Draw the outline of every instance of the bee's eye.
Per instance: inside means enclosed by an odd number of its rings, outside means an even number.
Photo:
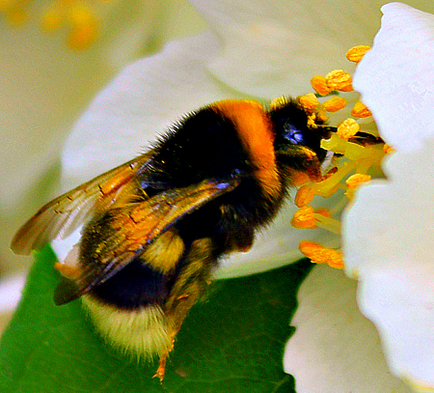
[[[305,139],[303,134],[302,131],[297,128],[293,125],[287,122],[284,126],[284,133],[283,135],[285,139],[286,140],[291,144],[297,145],[300,144],[305,144]]]

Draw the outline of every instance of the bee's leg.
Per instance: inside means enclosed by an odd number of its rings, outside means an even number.
[[[254,240],[254,232],[252,226],[245,218],[238,214],[232,205],[227,205],[223,204],[220,206],[221,216],[221,224],[224,226],[225,230],[228,234],[225,246],[225,250],[237,252],[245,252],[249,251],[253,244]]]
[[[184,268],[181,271],[170,293],[169,297],[164,306],[164,310],[168,320],[169,335],[171,339],[171,344],[164,353],[160,356],[159,366],[154,377],[158,377],[161,382],[164,378],[165,368],[168,355],[173,348],[176,335],[180,329],[184,320],[192,306],[196,303],[201,294],[203,294],[210,281],[210,273],[212,268],[216,262],[212,255],[212,251],[213,247],[211,239],[205,238],[193,242],[188,254]]]
[[[68,279],[73,280],[79,277],[83,273],[83,269],[79,266],[79,261],[80,243],[74,245],[67,255],[63,263],[56,262],[54,265],[54,268],[61,273],[64,277]]]

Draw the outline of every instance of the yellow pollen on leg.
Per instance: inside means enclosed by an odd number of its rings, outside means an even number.
[[[342,252],[327,248],[317,243],[308,241],[302,241],[299,245],[299,249],[301,253],[310,259],[312,263],[321,264],[327,264],[331,267],[339,269],[343,269],[344,265]]]

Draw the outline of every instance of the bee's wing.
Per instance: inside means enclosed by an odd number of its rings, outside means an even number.
[[[98,252],[100,259],[97,265],[93,264],[89,269],[84,268],[80,275],[72,280],[64,278],[56,290],[55,297],[56,304],[63,304],[75,299],[110,278],[135,258],[141,255],[145,250],[155,239],[182,218],[210,201],[223,194],[232,191],[239,183],[239,179],[232,178],[227,181],[206,180],[198,184],[179,189],[168,190],[127,208],[115,208],[115,216],[110,222],[111,227],[120,229],[112,235],[105,239]]]
[[[93,213],[104,210],[114,203],[124,188],[140,173],[145,169],[153,153],[150,151],[85,183],[70,191],[58,197],[43,207],[26,223],[16,233],[11,243],[11,249],[17,254],[27,255],[33,250],[39,249],[47,243],[60,236],[65,237],[90,218]]]

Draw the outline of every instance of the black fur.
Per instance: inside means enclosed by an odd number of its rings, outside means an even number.
[[[208,179],[223,181],[233,178],[240,179],[240,184],[234,190],[211,201],[196,211],[184,217],[174,225],[186,245],[186,251],[175,272],[170,274],[159,273],[143,263],[138,258],[108,280],[91,291],[93,295],[106,302],[129,309],[155,303],[164,304],[186,258],[190,246],[196,239],[211,238],[213,243],[213,259],[216,260],[224,254],[235,249],[248,248],[253,241],[255,230],[271,221],[277,212],[286,194],[290,180],[282,163],[275,162],[281,189],[275,197],[265,193],[261,185],[254,175],[255,169],[248,154],[244,149],[235,125],[223,113],[218,112],[212,105],[190,114],[172,127],[155,145],[155,152],[150,165],[138,180],[148,197],[172,189],[181,189]],[[307,115],[297,104],[291,101],[285,107],[268,112],[275,135],[274,146],[276,150],[299,143],[314,150],[322,160],[326,154],[320,147],[321,134],[307,127]],[[109,229],[100,228],[99,239],[94,239],[88,235],[82,247],[92,249],[92,243],[99,244]],[[108,218],[100,218],[102,222]]]

